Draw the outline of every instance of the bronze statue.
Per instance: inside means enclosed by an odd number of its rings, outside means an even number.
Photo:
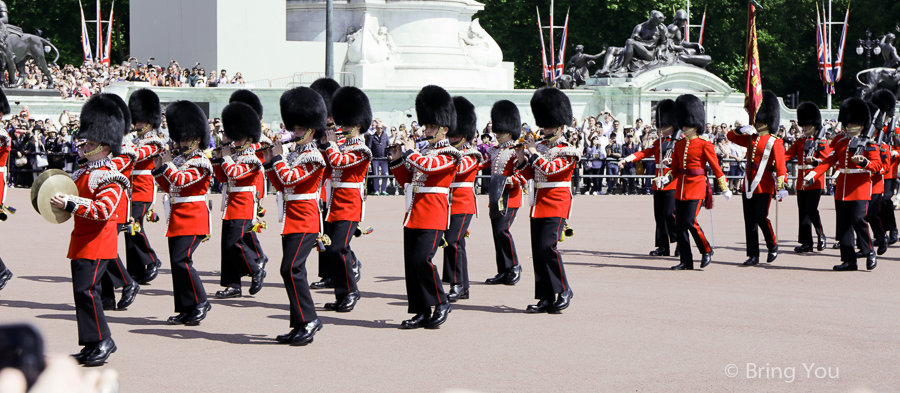
[[[698,43],[689,42],[684,40],[684,29],[687,22],[687,14],[685,10],[678,10],[675,14],[673,23],[668,26],[669,37],[671,44],[669,49],[677,53],[680,61],[703,68],[705,68],[712,60],[710,56],[705,54],[704,48]]]
[[[567,61],[570,65],[567,72],[572,78],[576,86],[584,85],[589,75],[589,67],[595,64],[595,60],[603,56],[606,52],[606,50],[596,55],[587,55],[583,53],[584,49],[584,45],[577,45],[575,48],[575,54]]]
[[[633,30],[632,36],[626,42],[621,51],[615,50],[607,50],[604,66],[597,74],[608,74],[624,68],[630,71],[637,71],[641,68],[641,64],[633,63],[634,58],[649,63],[658,59],[658,49],[661,47],[665,48],[668,38],[664,15],[659,11],[655,10],[650,12],[650,16],[648,20],[636,26]]]
[[[4,1],[0,0],[0,64],[0,72],[8,71],[10,86],[20,86],[24,84],[24,78],[15,79],[16,71],[21,75],[25,75],[25,64],[27,60],[33,59],[41,71],[48,79],[48,87],[53,86],[53,79],[44,55],[46,46],[48,53],[50,49],[56,51],[56,58],[53,62],[54,65],[59,57],[59,52],[49,40],[35,35],[23,33],[21,28],[8,24],[8,9]]]
[[[883,67],[888,68],[900,68],[900,57],[898,54],[896,49],[893,44],[896,37],[893,33],[889,33],[884,35],[878,44],[881,50],[885,62]],[[898,31],[900,31],[900,27],[898,27]]]

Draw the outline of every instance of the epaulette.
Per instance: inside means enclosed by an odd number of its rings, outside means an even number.
[[[145,145],[154,145],[163,150],[166,146],[166,142],[158,137],[150,137],[148,138],[137,138],[134,144],[138,149]]]
[[[314,143],[310,143],[310,144],[299,148],[290,154],[286,162],[293,167],[306,164],[313,163],[325,166],[326,164],[325,160],[321,152],[315,147]]]
[[[365,140],[361,136],[353,139],[347,140],[345,144],[340,145],[339,149],[343,152],[360,152],[364,154],[371,159],[372,156],[372,152],[364,142],[360,143],[357,139]]]
[[[213,172],[211,161],[207,157],[201,153],[202,154],[197,154],[190,158],[184,161],[184,165],[191,167],[193,167],[205,169],[211,173]]]
[[[453,156],[455,160],[459,161],[460,159],[461,161],[462,156],[461,152],[455,148],[451,146],[446,146],[448,147],[443,147],[436,150],[430,150],[436,154],[445,154]]]
[[[244,153],[240,155],[234,160],[236,164],[247,164],[251,165],[262,166],[262,162],[259,159],[255,154],[255,150],[247,149],[250,150],[249,154]]]
[[[466,149],[461,152],[463,157],[464,156],[471,156],[476,158],[477,162],[481,163],[485,160],[482,154],[478,149],[473,146],[468,146],[470,147]]]

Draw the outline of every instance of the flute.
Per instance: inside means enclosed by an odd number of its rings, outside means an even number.
[[[302,137],[297,137],[285,140],[280,140],[281,144],[285,144],[298,142],[306,138],[304,137],[306,136],[300,136]],[[256,150],[257,151],[264,151],[268,149],[272,148],[273,145],[269,145]]]
[[[389,150],[390,149],[401,146],[404,144],[402,143],[395,143],[388,146]],[[416,143],[427,141],[430,139],[427,137],[423,137],[415,140]]]

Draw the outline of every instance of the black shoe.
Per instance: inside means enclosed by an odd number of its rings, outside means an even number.
[[[174,325],[181,325],[185,324],[186,321],[190,315],[190,312],[182,312],[177,315],[169,317],[167,320],[168,323]]]
[[[6,286],[8,282],[13,276],[13,275],[9,269],[7,268],[1,273],[0,274],[0,290],[1,290]]]
[[[102,307],[104,311],[112,311],[116,310],[116,302],[114,298],[106,298],[102,299]]]
[[[526,309],[526,313],[534,313],[532,314],[541,313],[545,313],[551,310],[554,304],[552,300],[548,300],[541,300],[535,305],[529,305]]]
[[[889,239],[888,241],[889,245],[892,245],[896,243],[900,240],[900,236],[898,236],[898,230],[895,229],[890,231]]]
[[[759,263],[759,257],[749,257],[744,263],[743,261],[743,265],[748,266],[758,265]]]
[[[445,323],[449,314],[452,310],[452,307],[449,302],[445,302],[447,303],[443,303],[436,305],[432,316],[423,326],[427,329],[437,329],[444,323]]]
[[[521,265],[516,265],[511,268],[506,276],[505,285],[515,285],[520,280],[521,276],[522,269]]]
[[[668,248],[663,248],[661,247],[651,251],[649,254],[651,256],[666,256],[666,257],[670,256],[670,249]]]
[[[80,364],[83,364],[84,360],[93,350],[96,344],[90,344],[84,346],[79,353],[69,355],[72,357]]]
[[[357,260],[356,262],[351,264],[351,272],[353,276],[354,281],[358,283],[360,281],[361,277],[361,261]]]
[[[867,270],[872,270],[877,266],[877,262],[875,253],[871,253],[867,256],[866,261],[866,266]]]
[[[832,270],[839,271],[854,271],[858,270],[856,263],[851,264],[847,262],[843,262],[843,263],[839,265],[835,265]]]
[[[104,364],[111,354],[115,352],[117,348],[114,342],[111,338],[106,338],[95,345],[92,351],[82,359],[82,364],[88,367],[98,366]]]
[[[822,251],[825,250],[826,246],[826,240],[824,237],[820,237],[817,242],[817,249],[818,251]]]
[[[326,303],[323,305],[323,309],[327,311],[336,311],[338,307],[341,303],[341,300],[336,300],[338,301]]]
[[[301,330],[301,328],[293,328],[289,333],[281,335],[276,336],[276,341],[279,343],[286,344],[290,344],[297,335]]]
[[[140,287],[137,282],[133,281],[132,280],[132,284],[124,287],[121,298],[117,305],[118,310],[125,309],[133,303],[140,289]]]
[[[677,246],[673,254],[674,257],[679,257],[680,255],[680,251],[678,247]]]
[[[261,269],[257,273],[252,276],[250,289],[249,290],[250,295],[254,295],[258,293],[263,287],[263,282],[266,275],[266,271]]]
[[[701,255],[701,263],[700,268],[704,268],[708,266],[711,262],[711,258],[714,254],[714,250],[712,250],[708,253],[705,253]]]
[[[573,291],[569,287],[567,290],[559,294],[557,300],[553,305],[550,311],[552,313],[559,313],[570,305],[570,302],[574,295]]]
[[[261,270],[265,270],[266,265],[269,260],[268,256],[265,254],[264,253],[258,262],[260,269]]]
[[[310,288],[313,289],[319,289],[334,288],[334,283],[332,279],[330,278],[325,278],[320,281],[310,284]]]
[[[882,241],[878,246],[877,251],[877,255],[880,255],[878,256],[885,254],[888,248],[888,245],[886,241]]]
[[[353,310],[356,304],[360,298],[360,293],[358,290],[347,294],[343,299],[336,307],[335,311],[340,312],[349,312]]]
[[[865,253],[864,255],[861,251],[856,251],[855,255],[857,259],[858,258],[862,258],[865,257]]]
[[[147,271],[146,269],[145,275],[142,281],[142,285],[148,283],[152,281],[158,277],[159,269],[161,266],[161,260],[156,260],[156,261],[147,266]]]
[[[448,301],[455,302],[461,299],[469,299],[469,288],[464,288],[459,284],[452,284],[450,290],[447,295]]]
[[[218,299],[237,298],[242,296],[242,292],[240,288],[228,287],[226,289],[222,290],[216,292],[215,297]]]
[[[777,248],[773,250],[770,250],[768,253],[766,262],[769,263],[770,263],[774,262],[777,258],[778,255]]]
[[[305,324],[300,330],[293,338],[291,342],[291,346],[304,346],[312,342],[317,331],[321,330],[323,325],[318,318]]]
[[[832,249],[840,249],[840,242],[837,242],[832,245]]]
[[[489,285],[495,285],[502,284],[506,282],[507,274],[506,272],[502,273],[499,273],[492,278],[486,279],[485,283]]]
[[[813,251],[813,249],[812,245],[802,245],[794,248],[795,253],[808,253]]]
[[[688,264],[682,263],[677,264],[679,265],[673,266],[672,265],[671,270],[694,270],[693,267],[693,263]]]
[[[189,315],[185,322],[185,325],[190,326],[195,326],[199,325],[202,320],[205,319],[208,313],[211,309],[211,304],[207,301],[204,302],[195,306],[195,308]]]
[[[430,315],[426,313],[419,313],[412,318],[408,320],[404,320],[401,324],[400,329],[416,329],[422,327],[427,321]]]

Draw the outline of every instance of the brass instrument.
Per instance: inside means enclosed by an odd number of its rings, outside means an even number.
[[[17,210],[13,207],[4,205],[0,205],[0,221],[5,221],[7,220],[9,216],[15,214]]]
[[[529,132],[523,134],[518,140],[514,147],[515,148],[521,147],[525,145],[525,142],[528,136],[531,136],[534,140],[536,144],[541,142],[548,141],[556,135],[549,135],[540,134],[540,135],[536,132]]]
[[[566,222],[564,226],[563,234],[561,236],[559,240],[561,242],[565,241],[566,238],[569,238],[574,237],[574,229],[569,226],[568,222]]]
[[[62,223],[68,220],[72,214],[63,209],[52,207],[49,201],[57,194],[78,195],[78,189],[71,177],[66,172],[56,169],[51,169],[43,172],[36,178],[31,189],[31,199],[33,208],[47,221],[54,224]]]
[[[317,238],[317,250],[318,252],[322,252],[326,251],[326,247],[331,245],[331,241],[330,237],[326,234],[320,234]]]
[[[370,234],[374,231],[372,227],[370,226],[364,229],[358,224],[358,225],[354,233],[354,237],[358,238],[364,235],[366,235]]]

